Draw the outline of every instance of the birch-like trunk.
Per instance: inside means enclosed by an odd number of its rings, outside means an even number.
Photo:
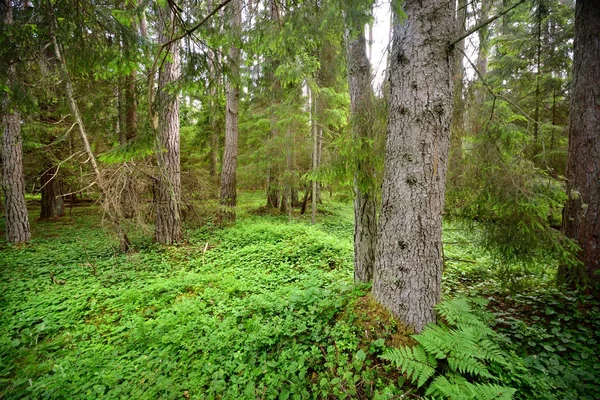
[[[454,3],[443,0],[408,0],[403,3],[406,17],[394,27],[390,72],[390,98],[382,193],[382,208],[378,227],[377,258],[375,265],[372,290],[376,299],[418,332],[435,319],[434,306],[441,298],[441,277],[443,261],[441,236],[447,162],[449,145],[453,87],[452,82],[453,57],[448,45],[455,32]]]
[[[166,58],[159,71],[157,95],[158,120],[157,155],[159,174],[156,195],[156,213],[155,238],[158,243],[170,245],[182,241],[181,212],[180,147],[180,128],[178,91],[173,87],[180,75],[179,50],[178,42],[173,42],[165,48]],[[160,43],[168,42],[175,17],[169,6],[165,7],[158,10],[158,39]]]

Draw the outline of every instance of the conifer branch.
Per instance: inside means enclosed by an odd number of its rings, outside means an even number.
[[[449,48],[453,48],[456,44],[472,34],[483,28],[512,10],[527,0],[521,0],[516,3],[508,7],[497,14],[491,17],[486,20],[481,22],[470,29],[466,31],[456,39],[449,44]]]

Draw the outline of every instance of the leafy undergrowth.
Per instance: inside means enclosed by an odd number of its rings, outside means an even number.
[[[26,247],[4,247],[0,255],[0,358],[0,390],[5,398],[118,398],[139,399],[162,398],[379,398],[401,393],[393,384],[398,374],[379,359],[387,340],[398,341],[403,332],[382,309],[370,320],[366,317],[357,318],[348,309],[371,310],[377,306],[364,295],[369,288],[353,286],[351,230],[347,231],[348,207],[331,208],[331,215],[339,214],[337,221],[313,226],[302,222],[288,222],[287,217],[252,217],[248,212],[235,226],[222,229],[209,226],[188,232],[189,244],[169,248],[157,246],[141,236],[134,241],[135,251],[127,255],[118,254],[114,238],[100,228],[100,217],[93,208],[76,208],[72,217],[58,222],[34,222],[34,240]]]
[[[72,216],[58,221],[32,223],[34,238],[29,246],[15,247],[0,244],[0,399],[24,398],[231,399],[280,399],[325,398],[329,399],[416,398],[426,393],[398,368],[381,357],[388,349],[415,345],[411,332],[374,301],[366,287],[352,283],[352,205],[334,202],[321,205],[317,224],[310,225],[310,215],[288,215],[255,211],[264,205],[261,193],[242,194],[236,225],[223,228],[208,224],[187,231],[188,243],[173,248],[154,245],[147,234],[132,234],[134,252],[120,255],[114,235],[101,227],[101,217],[95,207],[74,207]],[[495,385],[516,388],[514,398],[541,399],[599,399],[600,304],[580,294],[561,294],[549,286],[549,267],[540,265],[521,274],[519,292],[515,294],[513,285],[504,285],[492,258],[472,242],[472,234],[450,224],[444,225],[445,252],[444,291],[446,298],[483,296],[489,299],[487,308],[496,314],[484,318],[499,335],[493,336],[509,363],[500,367],[489,364]],[[453,372],[453,382],[478,382],[459,369]],[[438,362],[434,376],[449,376],[443,361]]]

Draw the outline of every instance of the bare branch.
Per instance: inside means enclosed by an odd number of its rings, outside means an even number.
[[[452,48],[459,42],[474,33],[493,22],[521,4],[527,0],[521,0],[514,4],[515,5],[510,6],[503,10],[499,13],[476,25],[472,28],[465,32],[460,36],[452,42],[450,43],[449,47]]]

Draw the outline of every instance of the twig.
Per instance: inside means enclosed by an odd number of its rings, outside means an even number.
[[[453,48],[457,43],[491,23],[502,16],[509,12],[521,4],[525,2],[525,0],[521,0],[514,4],[515,5],[510,6],[503,10],[499,13],[476,25],[472,28],[465,32],[452,42],[449,45],[450,48]]]
[[[158,51],[148,75],[149,75],[149,106],[151,111],[150,115],[153,116],[152,106],[154,99],[153,89],[154,81],[154,71],[156,70],[157,64],[161,54],[166,47],[179,40],[193,33],[198,29],[205,23],[215,14],[233,0],[224,0],[212,10],[209,14],[205,16],[202,20],[192,27],[188,29],[182,34],[172,38],[169,40],[161,44]],[[166,56],[166,54],[164,59],[163,57],[163,63]],[[174,24],[173,25],[173,31],[174,29]]]
[[[66,159],[60,162],[56,166],[56,171],[51,178],[38,189],[33,193],[38,193],[49,183],[55,178],[59,171],[61,165],[66,162],[70,159],[77,155],[78,155],[82,152],[78,151],[70,156]],[[43,175],[51,169],[55,167],[53,166],[44,171],[42,175]]]
[[[52,283],[59,285],[63,285],[66,283],[66,279],[60,280],[62,279],[57,279],[53,271],[51,271],[50,274],[50,276]]]
[[[206,243],[203,250],[202,257],[202,264],[204,264],[204,258],[205,254],[208,249],[209,245],[209,242],[206,242]]]
[[[493,89],[481,74],[480,72],[474,64],[463,50],[459,48],[456,49],[462,54],[474,70],[476,74],[486,88],[494,98],[498,98],[505,101],[510,104],[514,107],[526,118],[531,121],[535,122],[535,120],[531,117],[516,104],[514,102],[502,95],[495,93]]]

